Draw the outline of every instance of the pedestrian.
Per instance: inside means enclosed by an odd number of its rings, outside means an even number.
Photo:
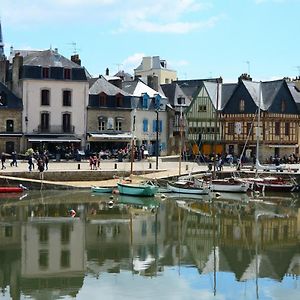
[[[28,157],[28,167],[29,171],[33,171],[31,170],[34,169],[33,159],[31,155]]]
[[[44,164],[44,160],[41,158],[40,157],[37,161],[37,165],[38,169],[41,173],[44,172],[44,167],[45,169]]]
[[[45,169],[48,170],[48,168],[49,158],[47,154],[46,155],[45,153],[44,158]]]
[[[11,155],[12,155],[12,160],[10,164],[11,167],[14,166],[18,167],[17,166],[17,154],[14,150]]]
[[[5,166],[6,157],[4,152],[3,151],[1,155],[1,159],[2,169],[1,167],[2,170],[7,168]]]

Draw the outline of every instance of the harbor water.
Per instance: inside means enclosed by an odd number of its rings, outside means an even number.
[[[0,299],[159,299],[165,300],[222,299],[300,299],[300,194],[216,194],[199,198],[184,197],[172,194],[149,198],[143,198],[106,194],[94,194],[89,191],[32,191],[22,194],[0,194]]]

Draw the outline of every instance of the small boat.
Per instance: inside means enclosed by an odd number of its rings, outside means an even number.
[[[264,191],[285,192],[298,192],[300,188],[298,184],[294,180],[281,177],[277,176],[270,176],[268,177],[246,178],[241,179],[245,182],[248,182],[251,189],[253,190]]]
[[[207,195],[209,192],[208,188],[200,181],[199,180],[195,181],[183,180],[178,180],[180,181],[172,182],[168,182],[167,184],[167,188],[172,192],[182,194],[190,194],[203,195]]]
[[[96,193],[112,193],[114,188],[115,187],[105,187],[95,186],[91,186],[91,192]]]
[[[234,178],[227,178],[223,179],[214,179],[209,182],[209,187],[212,192],[221,192],[240,193],[246,193],[249,188],[249,183],[238,180]]]
[[[0,187],[0,193],[21,193],[25,190],[27,190],[27,188],[22,185],[18,185],[20,186],[4,186]]]
[[[136,183],[138,184],[130,183],[117,183],[118,189],[120,194],[123,195],[143,196],[154,196],[158,191],[158,186],[146,183]]]

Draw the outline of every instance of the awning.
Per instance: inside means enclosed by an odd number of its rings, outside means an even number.
[[[65,142],[70,143],[79,143],[82,141],[79,139],[73,138],[67,139],[69,138],[49,138],[39,137],[41,138],[35,137],[37,138],[30,138],[29,137],[28,142],[52,142],[61,143]]]
[[[270,148],[297,148],[298,146],[298,144],[291,145],[277,144],[275,145],[269,145]]]
[[[88,141],[117,141],[115,142],[122,141],[129,141],[131,140],[133,136],[131,133],[113,134],[108,134],[106,133],[100,134],[96,133],[98,134],[90,134],[89,138],[88,136]]]

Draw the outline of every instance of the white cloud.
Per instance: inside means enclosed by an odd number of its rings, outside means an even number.
[[[27,27],[33,26],[38,23],[42,25],[56,24],[65,25],[70,27],[79,20],[83,23],[92,21],[95,26],[99,24],[104,24],[111,27],[113,32],[120,32],[133,30],[145,32],[168,33],[187,33],[191,31],[209,28],[215,25],[220,18],[218,17],[212,17],[207,19],[201,18],[200,12],[212,8],[212,0],[162,0],[155,2],[135,0],[126,1],[120,0],[43,0],[43,6],[39,0],[31,0],[30,2],[23,0],[1,0],[0,14],[2,15],[6,23],[17,24]]]
[[[146,56],[144,53],[134,53],[134,54],[126,58],[122,63],[123,69],[128,72],[132,74],[133,74],[133,69],[137,68],[140,64],[142,62],[142,58]]]

